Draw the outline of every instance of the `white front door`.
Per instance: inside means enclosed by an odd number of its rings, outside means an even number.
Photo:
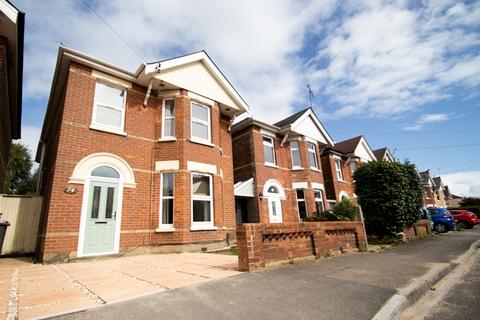
[[[270,223],[281,223],[283,222],[281,205],[281,201],[279,197],[271,197],[269,198],[268,199],[268,206]]]

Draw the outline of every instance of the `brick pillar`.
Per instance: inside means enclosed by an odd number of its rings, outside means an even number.
[[[261,224],[243,224],[237,226],[237,239],[238,255],[239,271],[252,271],[257,268],[265,267],[265,261],[263,253],[262,235],[262,231]]]

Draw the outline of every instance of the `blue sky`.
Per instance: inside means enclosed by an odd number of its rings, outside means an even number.
[[[81,1],[39,1],[13,0],[14,4],[26,14],[23,127],[22,140],[35,149],[44,116],[59,43],[130,70],[135,70],[143,60],[153,61],[205,49],[252,108],[255,117],[271,123],[308,105],[306,84],[310,84],[315,96],[313,102],[315,111],[336,142],[363,134],[374,149],[386,146],[401,160],[407,159],[417,164],[420,170],[429,169],[435,175],[440,174],[457,195],[480,195],[480,2],[440,0],[432,1],[277,1],[154,1],[140,0],[98,1],[84,0],[141,53],[142,59],[123,42]]]

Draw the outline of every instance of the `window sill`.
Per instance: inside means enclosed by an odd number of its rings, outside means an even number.
[[[217,231],[218,229],[217,227],[213,226],[191,226],[190,231]]]
[[[321,172],[322,171],[317,168],[311,167],[310,166],[310,170],[313,171],[317,172]]]
[[[204,140],[202,140],[194,138],[190,138],[189,141],[192,143],[199,144],[211,147],[215,147],[215,145],[208,141]]]
[[[305,169],[302,167],[292,167],[291,170],[294,171],[300,171]]]
[[[164,233],[175,232],[175,228],[171,227],[160,227],[155,230],[156,233]]]
[[[337,182],[346,183],[348,182],[344,180],[337,180]]]
[[[127,136],[127,133],[123,131],[119,130],[116,130],[112,128],[103,127],[101,126],[92,124],[89,128],[93,130],[105,132],[114,134],[123,136]]]
[[[263,164],[267,167],[275,168],[279,168],[277,165],[269,163],[265,163]]]
[[[163,138],[159,138],[158,141],[159,142],[170,142],[178,140],[175,138],[177,137],[161,137]]]

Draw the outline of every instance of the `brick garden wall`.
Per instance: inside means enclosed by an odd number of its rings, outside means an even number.
[[[424,237],[430,235],[431,235],[430,222],[429,220],[420,220],[415,223],[415,224],[408,226],[404,229],[404,233],[407,239],[408,240],[412,240]]]
[[[351,221],[347,222],[314,222],[271,224],[249,224],[237,225],[237,238],[239,269],[243,271],[251,271],[255,269],[264,267],[268,264],[277,261],[291,260],[296,258],[312,256],[321,256],[327,254],[336,254],[341,252],[358,251],[362,248],[366,248],[366,240],[362,223],[357,221]]]

